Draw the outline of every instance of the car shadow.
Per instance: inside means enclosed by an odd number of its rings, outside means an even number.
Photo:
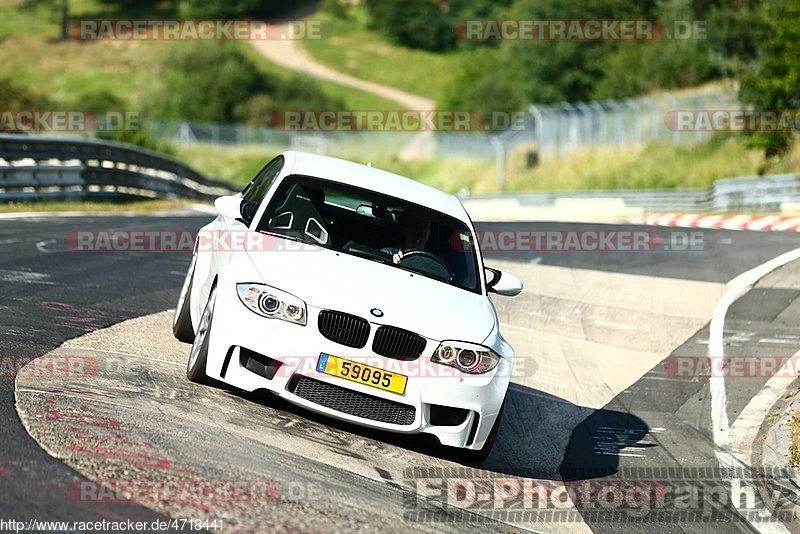
[[[408,435],[373,430],[319,415],[287,402],[266,391],[259,391],[249,394],[227,390],[232,394],[253,402],[294,415],[300,418],[356,435],[463,465],[512,476],[550,480],[575,480],[613,475],[618,470],[620,450],[645,446],[637,443],[647,434],[648,425],[639,418],[627,413],[603,409],[598,410],[578,405],[559,397],[520,384],[511,384],[507,394],[505,411],[493,450],[489,457],[479,465],[459,460],[456,450],[441,446],[436,438],[428,434]],[[351,446],[337,452],[360,458],[354,439]]]
[[[648,425],[638,417],[623,412],[579,406],[565,399],[526,386],[511,384],[507,394],[505,411],[492,453],[479,467],[508,475],[550,480],[572,480],[607,476],[616,473],[619,465],[619,454],[622,449],[641,446],[637,442],[647,434]]]

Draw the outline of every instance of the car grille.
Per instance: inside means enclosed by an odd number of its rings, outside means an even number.
[[[369,324],[366,320],[359,317],[341,312],[329,310],[324,310],[319,313],[318,322],[318,327],[321,334],[328,339],[346,346],[356,348],[361,348],[366,345],[369,334]]]
[[[289,391],[300,397],[315,403],[343,413],[375,421],[398,425],[409,425],[413,423],[416,415],[415,407],[376,397],[299,375],[295,375],[288,384]]]
[[[392,326],[380,326],[377,330],[373,341],[372,350],[376,353],[383,356],[400,360],[413,360],[419,357],[422,353],[426,344],[426,339],[412,332]]]

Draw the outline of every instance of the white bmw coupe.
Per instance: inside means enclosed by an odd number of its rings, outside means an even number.
[[[515,355],[500,333],[497,315],[487,293],[515,296],[523,289],[519,278],[484,266],[473,224],[458,198],[406,178],[357,163],[289,150],[269,162],[241,193],[215,200],[219,216],[200,231],[174,316],[173,331],[178,340],[192,344],[187,369],[188,379],[202,383],[221,382],[245,391],[266,390],[308,410],[360,425],[398,433],[429,433],[465,461],[480,462],[490,453],[499,425]]]

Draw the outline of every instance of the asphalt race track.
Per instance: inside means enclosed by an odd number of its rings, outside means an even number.
[[[86,396],[69,400],[74,411],[98,420],[111,399],[128,408],[123,430],[59,416],[25,421],[48,452],[28,435],[15,408],[15,381],[8,372],[0,373],[0,506],[4,518],[87,521],[125,518],[151,520],[185,512],[192,507],[77,500],[70,491],[88,473],[106,473],[105,459],[94,454],[81,456],[73,443],[67,464],[54,458],[76,434],[75,420],[92,429],[86,439],[136,441],[170,457],[175,465],[205,478],[246,478],[251,471],[278,483],[280,497],[268,512],[269,524],[283,530],[461,531],[473,529],[596,532],[738,532],[754,530],[732,504],[716,508],[704,517],[685,513],[673,494],[679,486],[730,488],[730,478],[720,472],[714,444],[712,384],[708,378],[674,376],[658,358],[629,383],[608,378],[603,395],[588,389],[583,403],[514,382],[494,453],[481,467],[451,476],[486,480],[529,479],[583,490],[582,481],[619,487],[655,480],[660,490],[645,497],[660,502],[659,514],[616,515],[590,501],[574,501],[578,516],[569,520],[549,518],[491,521],[485,507],[443,506],[425,496],[436,495],[435,482],[455,465],[439,448],[412,438],[379,434],[318,418],[273,400],[196,386],[182,379],[184,369],[177,363],[124,355],[86,351],[104,364],[92,391],[95,402],[84,406]],[[0,220],[0,357],[17,363],[49,353],[70,339],[173,307],[190,257],[189,253],[75,252],[65,247],[65,237],[72,231],[109,229],[195,230],[209,220],[209,215],[148,217],[48,217]],[[537,266],[537,273],[590,272],[620,276],[613,280],[676,281],[676,287],[718,288],[745,272],[800,246],[798,234],[704,230],[700,249],[623,252],[500,251],[487,257],[506,265]],[[724,329],[726,355],[788,357],[800,351],[800,290],[798,261],[771,271],[727,308]],[[734,437],[741,429],[736,424],[770,376],[727,380],[725,412]],[[705,354],[714,334],[707,321],[699,320],[669,350],[673,356]],[[478,230],[597,230],[598,225],[555,223],[493,223],[479,225]],[[69,399],[70,383],[52,382],[25,393],[41,414],[57,413],[43,391]],[[408,510],[437,510],[444,523],[407,520]],[[579,328],[550,310],[547,320],[531,324],[554,329]],[[223,513],[245,517],[244,525],[265,525],[265,516],[231,507]],[[534,302],[522,300],[517,308],[497,308],[503,313],[537,312]],[[631,336],[623,318],[611,317],[607,329],[620,328],[619,337]],[[132,471],[143,478],[153,477],[154,466],[132,462]],[[605,228],[670,233],[668,229],[627,226],[601,226]],[[766,477],[752,482],[768,492],[781,484]],[[756,507],[773,511],[778,505],[757,494]],[[676,296],[690,309],[700,293]],[[293,482],[316,491],[288,494]],[[620,302],[628,297],[623,286],[613,288]],[[140,338],[157,337],[153,331],[141,331]],[[641,339],[642,351],[655,340]],[[109,470],[104,477],[126,476]],[[201,435],[209,427],[217,436]],[[564,431],[563,444],[554,437]],[[157,317],[147,325],[162,325]]]

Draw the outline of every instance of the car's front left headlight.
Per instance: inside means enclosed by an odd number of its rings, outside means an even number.
[[[307,311],[305,302],[297,297],[286,292],[264,284],[248,283],[238,283],[237,290],[240,301],[253,312],[264,317],[283,320],[304,326],[306,325]]]
[[[482,374],[490,371],[496,367],[500,360],[500,356],[489,348],[478,345],[463,342],[453,341],[443,341],[436,350],[431,359],[432,362],[450,366],[469,374]]]

